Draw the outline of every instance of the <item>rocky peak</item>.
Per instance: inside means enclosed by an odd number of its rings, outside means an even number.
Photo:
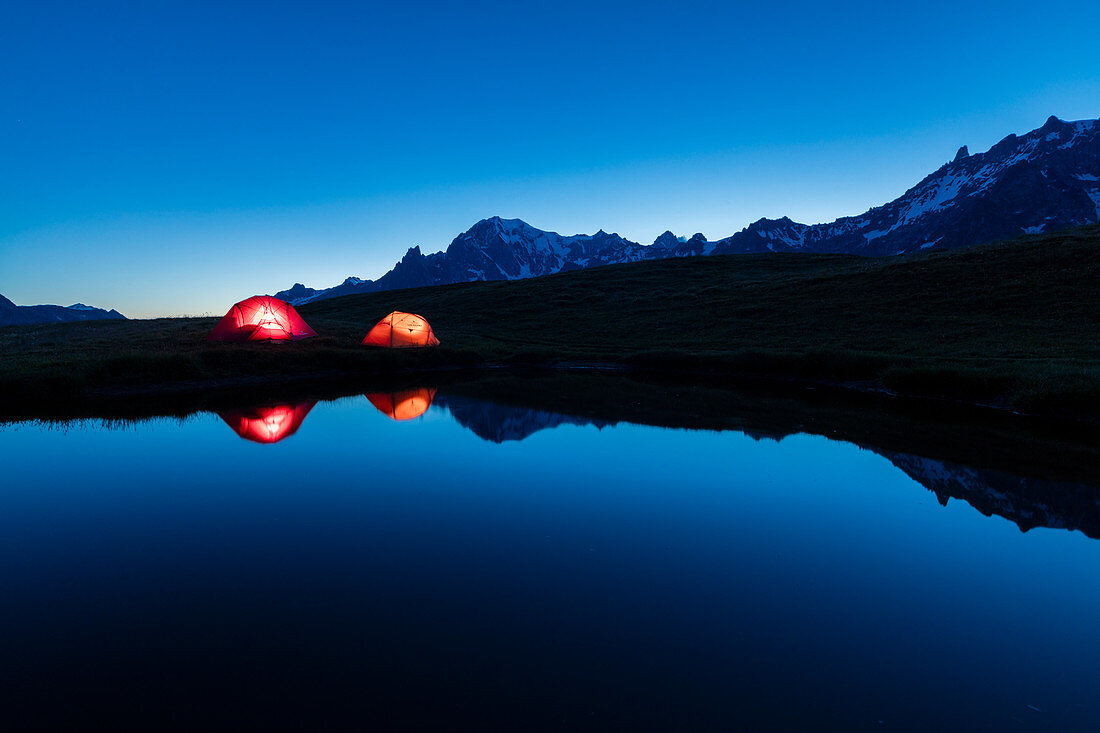
[[[750,224],[747,229],[751,231],[772,231],[796,225],[797,224],[786,215],[778,219],[762,218]],[[797,226],[806,226],[800,224]]]
[[[675,247],[679,242],[678,238],[670,231],[667,230],[654,240],[653,246],[661,248],[666,248]]]
[[[497,215],[478,222],[457,238],[452,243],[464,240],[480,243],[485,243],[496,238],[506,241],[514,237],[527,238],[541,233],[520,219],[503,219]]]
[[[318,294],[318,290],[307,287],[301,283],[295,283],[291,288],[274,294],[275,297],[293,304],[298,304]]]
[[[478,221],[456,240],[465,238],[483,241],[500,234],[503,230],[503,224],[500,218],[496,216]]]
[[[969,156],[968,146],[963,144],[958,150],[952,162],[957,163],[963,160]]]
[[[1018,138],[1014,133],[1011,133],[991,147],[987,154],[996,157],[1004,155],[1011,149],[1016,146]]]
[[[1069,125],[1052,114],[1038,131],[1040,133],[1048,133],[1058,131]]]

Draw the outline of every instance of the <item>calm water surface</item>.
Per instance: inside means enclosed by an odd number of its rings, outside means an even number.
[[[312,728],[455,729],[462,727],[725,730],[739,728],[1090,730],[1100,713],[1100,543],[1075,530],[1019,527],[1001,516],[984,516],[964,501],[940,502],[890,459],[853,445],[805,435],[759,440],[742,433],[596,425],[521,411],[462,413],[427,391],[421,395],[384,395],[109,427],[94,421],[64,426],[25,424],[0,427],[0,717],[4,727],[196,727],[264,722]]]

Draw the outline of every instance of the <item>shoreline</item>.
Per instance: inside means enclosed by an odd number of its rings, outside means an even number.
[[[841,379],[790,373],[736,372],[690,366],[676,367],[672,362],[658,368],[624,361],[566,361],[546,362],[523,360],[511,361],[462,362],[425,365],[412,368],[358,370],[332,369],[299,372],[239,375],[157,382],[121,382],[79,387],[52,379],[19,381],[16,385],[6,384],[0,411],[0,421],[20,416],[32,419],[53,417],[76,407],[74,414],[90,417],[99,416],[84,411],[92,411],[108,402],[154,400],[165,397],[190,397],[230,391],[274,391],[297,385],[312,385],[323,389],[341,385],[404,383],[419,385],[441,380],[452,381],[455,376],[468,379],[499,372],[517,373],[612,374],[634,378],[678,381],[684,384],[713,385],[722,381],[735,389],[757,385],[788,386],[795,389],[822,389],[858,396],[871,396],[906,402],[922,402],[1020,417],[1096,425],[1100,425],[1100,413],[1033,410],[1023,409],[1011,403],[1007,395],[1001,400],[970,400],[948,393],[893,389],[874,379]]]
[[[975,247],[886,259],[787,254],[708,256],[606,266],[513,281],[471,282],[339,297],[306,304],[297,310],[319,336],[287,344],[264,342],[230,344],[205,341],[217,318],[188,318],[14,326],[0,329],[0,412],[87,411],[92,404],[239,389],[260,392],[313,381],[346,385],[498,370],[597,371],[725,385],[775,383],[953,405],[1089,424],[1100,420],[1100,224],[1073,230]],[[428,349],[373,349],[359,345],[364,332],[384,314],[397,310],[421,314],[443,343]]]
[[[359,394],[431,386],[449,394],[520,408],[570,415],[608,423],[625,422],[671,428],[739,431],[770,438],[805,432],[887,451],[911,453],[966,465],[1002,470],[1007,466],[1020,476],[1100,485],[1100,423],[1075,421],[953,401],[893,395],[876,388],[785,378],[748,378],[732,380],[726,374],[684,380],[682,374],[641,370],[628,365],[592,363],[546,366],[487,363],[472,367],[440,367],[412,372],[363,374],[335,372],[228,379],[102,389],[94,400],[18,406],[6,401],[0,413],[0,425],[34,421],[59,422],[88,419],[126,422],[300,401],[338,399]]]

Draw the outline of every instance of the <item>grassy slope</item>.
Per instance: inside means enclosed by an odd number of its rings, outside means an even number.
[[[1067,233],[999,245],[899,259],[869,259],[839,256],[753,255],[687,259],[607,267],[518,283],[471,284],[322,301],[302,309],[307,318],[358,334],[359,324],[397,307],[427,316],[445,341],[495,357],[528,353],[532,357],[624,361],[676,368],[688,364],[744,371],[777,371],[842,379],[876,379],[895,389],[938,392],[981,400],[1013,395],[1016,399],[1099,396],[1100,372],[1100,225]]]
[[[1015,403],[1033,409],[1100,412],[1100,225],[964,250],[890,259],[805,255],[749,255],[669,260],[607,267],[517,282],[475,283],[338,298],[304,306],[299,311],[323,337],[292,344],[211,345],[202,340],[215,319],[170,319],[16,327],[0,330],[0,397],[77,396],[98,388],[328,371],[382,373],[484,362],[615,361],[657,369],[702,369],[717,375],[756,373],[866,382],[906,392]],[[394,309],[418,312],[430,320],[444,346],[421,352],[379,352],[358,347],[358,340],[379,317]]]

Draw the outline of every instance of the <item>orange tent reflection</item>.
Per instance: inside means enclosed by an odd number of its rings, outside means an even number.
[[[410,420],[423,414],[430,406],[437,390],[433,388],[423,387],[393,392],[375,392],[366,394],[367,399],[380,411],[396,421]]]
[[[247,409],[219,411],[219,415],[241,438],[260,443],[276,443],[295,433],[317,401],[308,401],[295,404],[267,405]]]

